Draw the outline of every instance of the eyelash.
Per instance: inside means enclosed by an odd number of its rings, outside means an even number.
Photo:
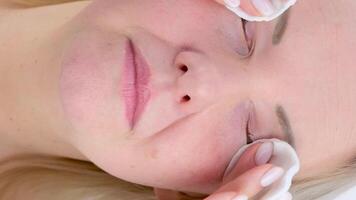
[[[246,24],[251,22],[246,21],[246,20],[241,18],[243,33],[244,31],[244,37],[246,41],[246,45],[248,48],[248,52],[250,52],[246,55],[244,55],[245,58],[249,57],[253,54],[255,45],[255,41],[252,37],[250,42],[249,39],[247,35]]]
[[[248,127],[249,123],[248,121],[246,127],[246,132],[247,144],[250,144],[254,142],[253,137],[253,136],[249,131],[249,125]]]

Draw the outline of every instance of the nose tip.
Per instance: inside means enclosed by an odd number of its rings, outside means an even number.
[[[219,93],[217,89],[218,79],[214,73],[210,72],[208,68],[206,68],[203,70],[185,65],[181,65],[177,68],[181,71],[181,75],[177,78],[177,102],[184,105],[188,105],[196,107],[203,107],[214,102],[218,97]]]

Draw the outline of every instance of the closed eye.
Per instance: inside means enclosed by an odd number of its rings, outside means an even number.
[[[243,55],[245,58],[251,56],[253,54],[255,46],[255,41],[253,33],[253,22],[249,22],[244,19],[241,18],[243,32],[244,34],[244,39],[246,43],[246,46],[248,50],[246,55]]]
[[[247,144],[249,144],[253,143],[252,135],[249,131],[249,122],[248,120],[246,127],[246,132]]]

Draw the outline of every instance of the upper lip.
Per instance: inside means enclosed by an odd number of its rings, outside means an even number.
[[[124,100],[126,105],[126,116],[129,122],[130,128],[133,128],[137,122],[150,98],[150,91],[148,86],[150,79],[150,70],[148,65],[145,59],[140,52],[135,46],[131,40],[128,40],[126,46],[125,51],[125,60],[123,74],[123,84],[122,88]]]

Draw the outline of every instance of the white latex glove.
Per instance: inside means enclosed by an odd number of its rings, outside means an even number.
[[[214,0],[217,2],[226,6],[230,10],[240,17],[248,21],[270,21],[278,17],[283,14],[286,10],[295,4],[297,0]]]

